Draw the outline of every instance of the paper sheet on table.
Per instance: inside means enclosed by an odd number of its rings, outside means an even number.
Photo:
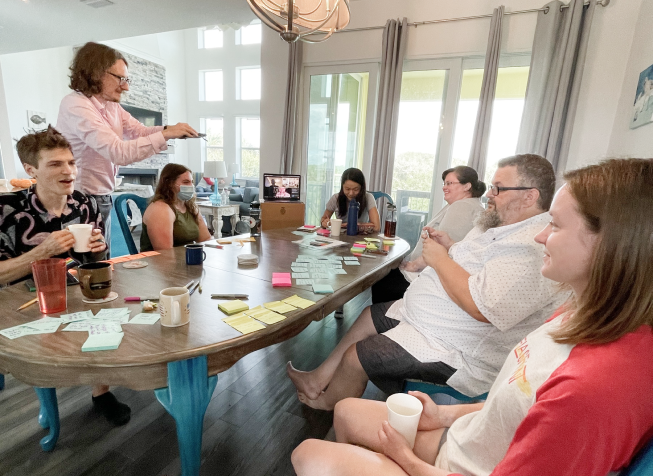
[[[281,301],[272,301],[274,302],[265,303],[263,306],[268,309],[278,313],[283,314],[296,310],[297,308],[288,304],[284,303]]]
[[[123,321],[126,315],[128,321],[129,316],[132,312],[126,307],[122,308],[108,308],[102,309],[95,315],[95,319],[110,320],[114,320]]]
[[[84,311],[67,314],[61,315],[62,323],[66,323],[86,320],[95,318],[91,310],[86,310],[88,311]]]
[[[93,323],[89,323],[88,329],[89,335],[111,334],[116,333],[122,333],[122,329],[119,323],[110,321],[109,322]]]
[[[245,314],[268,325],[276,323],[286,319],[286,317],[282,315],[267,309],[261,306],[243,312]]]
[[[152,325],[156,323],[160,318],[160,313],[139,313],[131,319],[128,323],[129,324]]]
[[[313,292],[316,294],[330,294],[334,292],[333,288],[329,285],[325,284],[313,284]]]
[[[295,279],[308,279],[311,277],[309,272],[293,272],[292,274],[292,278]]]
[[[296,279],[296,285],[306,285],[313,286],[311,285],[315,282],[314,281],[313,279]]]
[[[123,333],[104,333],[100,334],[90,335],[83,345],[81,350],[84,352],[100,351],[109,350],[113,350],[118,348],[124,335]]]
[[[306,309],[311,306],[315,304],[315,302],[307,299],[302,298],[298,295],[294,295],[281,301],[285,303],[302,309]]]
[[[354,266],[359,266],[360,264],[361,263],[357,260],[355,261],[351,260],[347,260],[349,261],[345,261],[345,265]]]
[[[243,313],[236,314],[237,315],[223,319],[224,322],[235,329],[243,334],[248,334],[260,330],[265,329],[265,326],[248,316]]]
[[[47,318],[32,322],[22,325],[30,330],[29,335],[40,334],[53,333],[57,331],[59,327],[62,323],[61,319]]]

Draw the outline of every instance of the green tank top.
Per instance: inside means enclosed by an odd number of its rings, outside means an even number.
[[[184,214],[180,212],[173,207],[171,207],[175,214],[175,220],[173,224],[173,245],[174,247],[186,245],[191,243],[199,238],[199,226],[188,209]],[[149,238],[147,230],[147,226],[143,222],[142,227],[142,231],[140,239],[140,252],[153,251],[153,247]]]

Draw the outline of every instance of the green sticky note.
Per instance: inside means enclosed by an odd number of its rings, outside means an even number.
[[[239,300],[232,300],[234,301],[229,301],[219,304],[218,308],[226,314],[229,315],[235,314],[249,309],[249,305]]]
[[[110,350],[114,350],[118,348],[124,335],[123,333],[106,333],[100,334],[90,335],[81,348],[82,352],[88,352]]]
[[[334,292],[332,286],[325,284],[315,284],[314,282],[313,287],[313,292],[316,294],[330,294]]]

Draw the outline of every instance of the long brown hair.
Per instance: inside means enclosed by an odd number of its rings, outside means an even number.
[[[557,343],[570,344],[586,343],[599,344],[614,341],[644,325],[653,326],[653,159],[610,159],[599,164],[568,172],[564,175],[569,191],[574,199],[589,231],[597,235],[597,241],[592,256],[589,283],[584,292],[567,305],[572,315],[558,331],[551,333]]]
[[[344,171],[341,177],[341,188],[338,197],[338,216],[341,217],[348,213],[347,197],[344,192],[343,188],[346,181],[350,180],[360,185],[361,188],[356,198],[355,198],[359,205],[358,217],[360,218],[367,207],[366,192],[367,192],[365,178],[363,172],[356,168],[349,168]]]
[[[173,186],[179,176],[190,171],[192,176],[192,171],[183,165],[174,163],[169,163],[162,169],[154,196],[152,198],[150,203],[153,203],[157,201],[163,201],[174,209],[174,204],[177,198]],[[184,202],[187,209],[190,212],[194,219],[198,218],[199,211],[195,201],[195,196],[190,200]]]
[[[118,51],[105,45],[92,42],[88,42],[77,51],[70,68],[71,73],[69,86],[72,90],[80,92],[89,97],[98,94],[102,91],[102,79],[106,71],[114,65],[119,60],[124,61],[126,66],[129,66],[123,55]]]

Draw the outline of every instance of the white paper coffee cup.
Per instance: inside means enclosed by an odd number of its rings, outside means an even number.
[[[91,237],[93,229],[93,225],[89,224],[73,224],[68,226],[69,231],[72,233],[75,239],[74,247],[73,248],[75,252],[82,253],[89,252],[90,248],[89,241]]]
[[[331,219],[330,222],[330,229],[331,233],[329,234],[333,237],[337,237],[340,236],[342,221],[341,219]]]
[[[388,412],[388,421],[391,426],[406,438],[411,448],[414,447],[417,430],[423,407],[421,401],[415,397],[404,393],[399,393],[391,395],[386,402]]]

